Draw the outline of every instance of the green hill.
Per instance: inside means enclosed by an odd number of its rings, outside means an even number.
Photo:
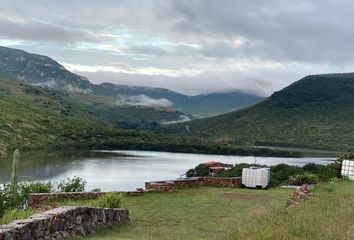
[[[188,125],[192,135],[206,138],[213,141],[253,145],[290,146],[345,150],[354,149],[354,73],[348,73],[346,74],[332,74],[308,76],[281,90],[260,103],[246,109],[207,119],[192,121]]]
[[[69,146],[75,148],[92,148],[120,143],[123,146],[125,142],[134,141],[138,141],[143,138],[149,139],[148,135],[130,131],[116,129],[105,123],[86,109],[72,103],[69,97],[54,91],[0,78],[0,156],[11,149],[18,148],[24,149],[37,148],[60,148],[65,146]]]
[[[235,91],[232,92],[227,92],[215,93],[203,94],[189,97],[180,107],[182,111],[193,115],[199,118],[204,118],[222,114],[229,112],[238,110],[252,105],[260,102],[264,98],[257,96]]]

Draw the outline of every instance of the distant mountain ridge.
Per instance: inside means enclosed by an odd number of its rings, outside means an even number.
[[[33,85],[53,88],[56,89],[62,89],[71,85],[74,87],[79,87],[83,89],[88,89],[92,87],[92,84],[85,77],[74,74],[67,70],[60,64],[49,57],[30,53],[20,50],[3,47],[0,47],[0,76],[13,80],[19,81]]]
[[[263,101],[255,105],[248,108],[211,118],[193,121],[188,123],[191,135],[207,138],[213,141],[223,142],[227,143],[230,142],[242,144],[253,145],[285,146],[318,148],[344,150],[354,150],[354,73],[347,73],[343,74],[332,74],[314,75],[308,76],[275,93],[271,96]]]
[[[189,96],[166,89],[124,85],[117,85],[110,83],[104,83],[97,85],[93,84],[86,78],[70,72],[57,62],[49,57],[30,53],[20,50],[3,47],[0,47],[0,76],[9,79],[19,81],[33,85],[62,91],[80,100],[103,103],[113,105],[127,105],[134,106],[141,105],[147,107],[164,107],[173,108],[182,112],[200,117],[211,116],[235,110],[249,106],[260,101],[262,98],[255,96],[238,92],[228,93],[215,93],[203,95]],[[91,96],[82,96],[86,94]]]

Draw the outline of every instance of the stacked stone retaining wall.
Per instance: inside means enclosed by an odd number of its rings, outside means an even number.
[[[202,186],[228,187],[234,187],[236,188],[241,187],[241,177],[222,178],[210,177],[200,177],[196,178],[192,178],[172,180],[164,181],[160,181],[146,182],[145,185],[146,190],[151,191],[157,191],[161,192],[172,191],[175,189],[190,188]]]
[[[67,206],[54,209],[43,213],[37,214],[25,220],[18,220],[6,225],[0,226],[0,240],[26,240],[53,239],[53,240],[65,238],[72,235],[79,235],[84,236],[95,233],[96,231],[105,227],[110,227],[119,225],[129,220],[129,211],[125,209],[92,208],[86,207],[71,207]]]

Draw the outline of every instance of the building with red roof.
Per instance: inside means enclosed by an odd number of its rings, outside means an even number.
[[[214,176],[218,173],[218,172],[227,170],[231,168],[232,166],[232,165],[219,162],[215,161],[212,161],[208,162],[202,163],[208,166],[209,170],[209,175]]]

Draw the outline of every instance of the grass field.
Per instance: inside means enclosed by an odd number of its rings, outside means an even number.
[[[294,207],[286,207],[289,194],[293,191],[280,189],[260,190],[233,189],[227,188],[202,188],[181,190],[171,193],[153,193],[138,197],[128,197],[122,205],[130,210],[132,221],[114,229],[100,231],[95,235],[84,239],[228,239],[271,239],[284,240],[294,239],[329,240],[350,239],[354,232],[354,182],[340,182],[321,185],[314,191],[313,196]],[[96,206],[95,200],[76,202],[67,202],[61,204],[87,205]],[[71,239],[83,239],[81,236]]]
[[[198,188],[181,190],[171,193],[153,193],[138,197],[127,197],[122,206],[129,209],[131,214],[131,222],[117,228],[100,232],[96,235],[87,239],[226,239],[230,237],[236,229],[242,229],[246,223],[250,221],[254,218],[259,218],[267,213],[271,209],[282,209],[285,207],[290,191],[278,189],[267,190],[254,190],[223,188]],[[81,202],[67,202],[62,204],[86,205],[95,206],[96,202],[95,200]]]
[[[99,231],[96,235],[88,237],[73,237],[72,240],[87,239],[170,239],[250,239],[303,240],[307,239],[316,240],[337,240],[351,239],[354,234],[354,182],[338,182],[320,185],[313,191],[313,195],[296,206],[288,206],[288,199],[293,190],[286,190],[278,188],[267,190],[256,190],[221,188],[211,188],[207,187],[179,190],[172,193],[148,193],[143,196],[131,197],[125,199],[122,207],[129,209],[132,221],[116,228]],[[37,211],[29,209],[25,211],[21,210],[16,210],[6,213],[0,220],[0,224],[5,224],[14,219],[24,219]],[[61,205],[97,206],[97,200],[86,200],[82,201],[69,201],[57,203]]]
[[[340,182],[340,183],[320,185],[314,192],[314,195],[307,200],[295,207],[274,209],[257,219],[253,219],[240,230],[234,232],[232,239],[284,239],[293,239],[297,240],[304,239],[321,240],[326,239],[330,240],[349,239],[353,239],[354,233],[354,182]]]

